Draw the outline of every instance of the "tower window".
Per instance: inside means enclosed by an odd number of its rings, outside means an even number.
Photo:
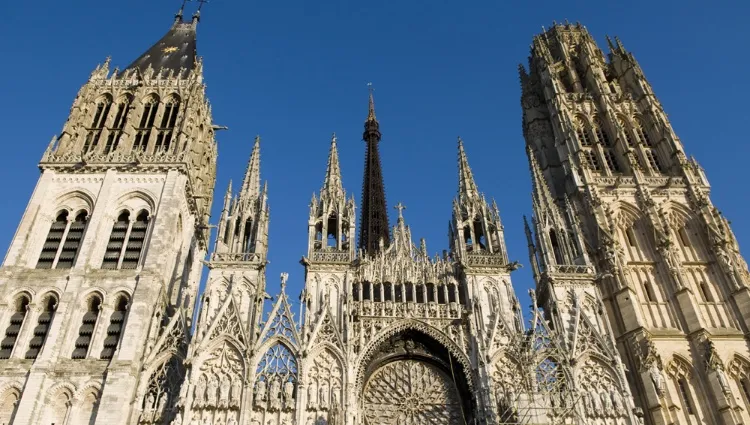
[[[9,359],[12,353],[27,314],[30,301],[29,297],[24,294],[16,298],[14,308],[14,312],[11,316],[9,325],[6,331],[3,339],[0,343],[0,359]]]
[[[681,400],[687,413],[690,415],[695,415],[694,409],[690,395],[688,385],[684,378],[679,378],[677,382]]]
[[[68,219],[69,213],[65,210],[59,212],[57,218],[52,224],[38,261],[36,268],[41,269],[50,269],[54,268],[67,269],[72,268],[73,266],[84,235],[88,217],[88,213],[84,210],[80,211],[71,223]]]
[[[714,301],[711,293],[706,283],[705,282],[701,282],[700,281],[699,286],[701,293],[704,302],[712,302]]]
[[[138,215],[135,221],[130,221],[130,211],[123,211],[119,216],[113,227],[103,260],[102,268],[107,269],[135,269],[139,264],[149,222],[149,216],[147,211],[142,210]]]
[[[481,220],[478,217],[473,223],[474,232],[475,238],[477,242],[479,250],[486,250],[486,239],[484,234],[483,227]]]
[[[647,149],[645,152],[649,164],[653,170],[659,172],[663,172],[663,170],[657,154],[655,149]]]
[[[87,303],[87,309],[82,318],[82,323],[79,329],[79,335],[75,342],[75,347],[72,356],[73,359],[84,359],[87,357],[91,343],[98,319],[101,305],[101,298],[95,294],[94,296],[90,297]]]
[[[158,100],[151,98],[146,101],[139,125],[139,127],[136,131],[136,135],[133,147],[134,150],[146,151],[147,149],[149,140],[156,116],[158,108]]]
[[[643,143],[649,147],[654,147],[651,139],[648,134],[645,130],[642,122],[639,118],[635,127],[635,131],[641,143]]]
[[[327,237],[326,246],[336,248],[338,243],[337,238],[338,228],[337,230],[338,223],[337,214],[333,214],[328,218],[327,225]]]
[[[254,251],[253,225],[252,219],[248,218],[245,222],[245,226],[244,230],[243,241],[242,249],[244,253],[249,253]]]
[[[601,121],[597,118],[595,122],[595,130],[597,138],[599,143],[606,147],[612,147],[611,141],[607,132],[603,129]]]
[[[627,241],[630,247],[637,247],[636,241],[636,238],[632,228],[628,228],[625,232]]]
[[[117,104],[117,111],[108,136],[104,151],[106,155],[116,150],[119,145],[123,130],[127,121],[127,115],[130,108],[130,98],[125,98]]]
[[[110,323],[107,329],[107,335],[104,341],[101,355],[101,359],[105,360],[112,359],[115,352],[120,341],[124,322],[128,310],[129,300],[127,296],[123,295],[118,298],[115,308],[110,317]]]
[[[582,127],[578,127],[576,130],[577,135],[580,142],[581,146],[586,147],[588,147],[592,145],[591,140],[589,136],[587,131]]]
[[[678,231],[679,241],[683,247],[687,247],[691,246],[689,237],[684,227],[680,227]]]
[[[556,232],[553,230],[551,230],[549,236],[551,245],[556,263],[556,264],[561,265],[559,264],[564,264],[563,256]]]
[[[594,152],[588,149],[584,150],[584,155],[586,159],[588,167],[596,171],[601,171],[601,167],[597,157],[596,156]]]
[[[83,152],[95,151],[100,138],[102,130],[104,127],[111,108],[112,100],[107,96],[102,99],[97,103],[97,107],[92,124],[88,130],[86,139],[84,145]]]
[[[644,282],[643,284],[644,292],[647,302],[651,303],[656,302],[656,298],[654,293],[653,288],[649,282]]]
[[[742,379],[741,379],[739,383],[747,404],[750,408],[750,378],[746,376]]]
[[[50,295],[43,301],[43,310],[40,314],[37,320],[37,325],[34,329],[32,338],[29,344],[29,348],[25,356],[28,359],[36,359],[43,347],[47,337],[51,323],[55,313],[57,305],[57,297]]]
[[[619,173],[621,170],[618,162],[616,158],[614,153],[611,148],[605,148],[604,152],[604,156],[607,163],[607,165],[611,172],[615,173]]]

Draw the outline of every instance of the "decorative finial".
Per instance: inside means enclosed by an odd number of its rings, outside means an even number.
[[[197,0],[199,4],[198,11],[200,11],[201,10],[205,3],[209,3],[209,0]]]
[[[369,92],[369,99],[368,116],[367,120],[370,121],[375,121],[376,119],[374,104],[373,91],[374,91],[373,86],[371,82],[368,82],[367,84]]]
[[[333,144],[337,143],[337,139],[335,131],[334,133],[333,131],[332,136],[331,143]]]
[[[407,208],[400,202],[394,207],[394,208],[398,210],[399,211],[398,215],[398,219],[401,220],[403,220],[403,210]]]
[[[281,281],[281,285],[282,291],[285,287],[288,279],[288,273],[284,272],[280,274]]]

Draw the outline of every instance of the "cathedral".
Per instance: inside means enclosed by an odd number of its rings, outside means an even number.
[[[510,277],[520,264],[509,261],[499,209],[477,188],[463,141],[457,140],[457,188],[450,218],[448,250],[430,257],[424,240],[413,239],[402,204],[397,204],[397,222],[389,222],[379,146],[381,134],[371,91],[363,132],[365,163],[360,205],[344,188],[335,135],[331,139],[327,165],[320,164],[321,188],[310,201],[307,247],[299,247],[305,276],[299,311],[293,312],[286,290],[287,274],[281,274],[281,291],[267,302],[266,273],[271,196],[261,178],[261,142],[257,137],[240,187],[227,187],[219,217],[209,217],[215,190],[217,155],[216,130],[203,79],[203,63],[195,45],[200,12],[187,19],[181,10],[163,37],[123,70],[99,64],[79,91],[60,134],[51,140],[39,163],[40,177],[0,269],[0,425],[496,425],[505,424],[636,425],[749,424],[750,416],[750,274],[729,224],[710,200],[708,179],[699,164],[688,156],[636,59],[618,39],[609,40],[606,56],[581,24],[556,24],[533,38],[528,65],[519,66],[523,131],[533,187],[532,214],[526,221],[530,267],[536,282],[531,311],[522,312]],[[204,265],[208,269],[204,291],[199,291]]]

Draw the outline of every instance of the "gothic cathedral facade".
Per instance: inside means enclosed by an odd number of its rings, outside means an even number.
[[[268,188],[261,180],[261,140],[256,138],[241,186],[227,188],[220,216],[209,222],[216,175],[217,143],[195,39],[200,14],[185,22],[181,10],[166,35],[124,70],[110,69],[109,60],[96,68],[77,95],[61,134],[53,138],[39,163],[41,174],[0,271],[0,425],[405,425],[594,424],[598,425],[739,424],[750,422],[750,276],[728,223],[710,202],[708,181],[699,165],[687,156],[634,57],[616,40],[607,59],[581,25],[557,25],[534,38],[528,70],[521,66],[523,126],[533,185],[533,218],[525,225],[535,283],[532,312],[522,313],[510,276],[520,265],[509,260],[499,209],[477,187],[462,140],[458,141],[457,192],[449,219],[449,251],[430,257],[424,240],[414,241],[400,203],[396,223],[390,227],[379,147],[381,135],[371,92],[363,136],[366,155],[358,224],[355,199],[344,188],[334,134],[321,189],[311,200],[300,310],[295,319],[282,273],[281,292],[272,298],[265,292],[270,212]],[[204,265],[208,270],[204,291],[198,293]]]

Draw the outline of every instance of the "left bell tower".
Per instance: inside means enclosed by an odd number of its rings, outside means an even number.
[[[209,212],[213,196],[217,152],[210,106],[205,96],[202,59],[197,56],[196,37],[200,13],[185,21],[181,9],[165,35],[123,71],[111,67],[109,58],[96,68],[78,93],[60,135],[53,137],[40,162],[40,177],[0,269],[0,424],[168,424],[176,413],[194,305],[207,246]]]

